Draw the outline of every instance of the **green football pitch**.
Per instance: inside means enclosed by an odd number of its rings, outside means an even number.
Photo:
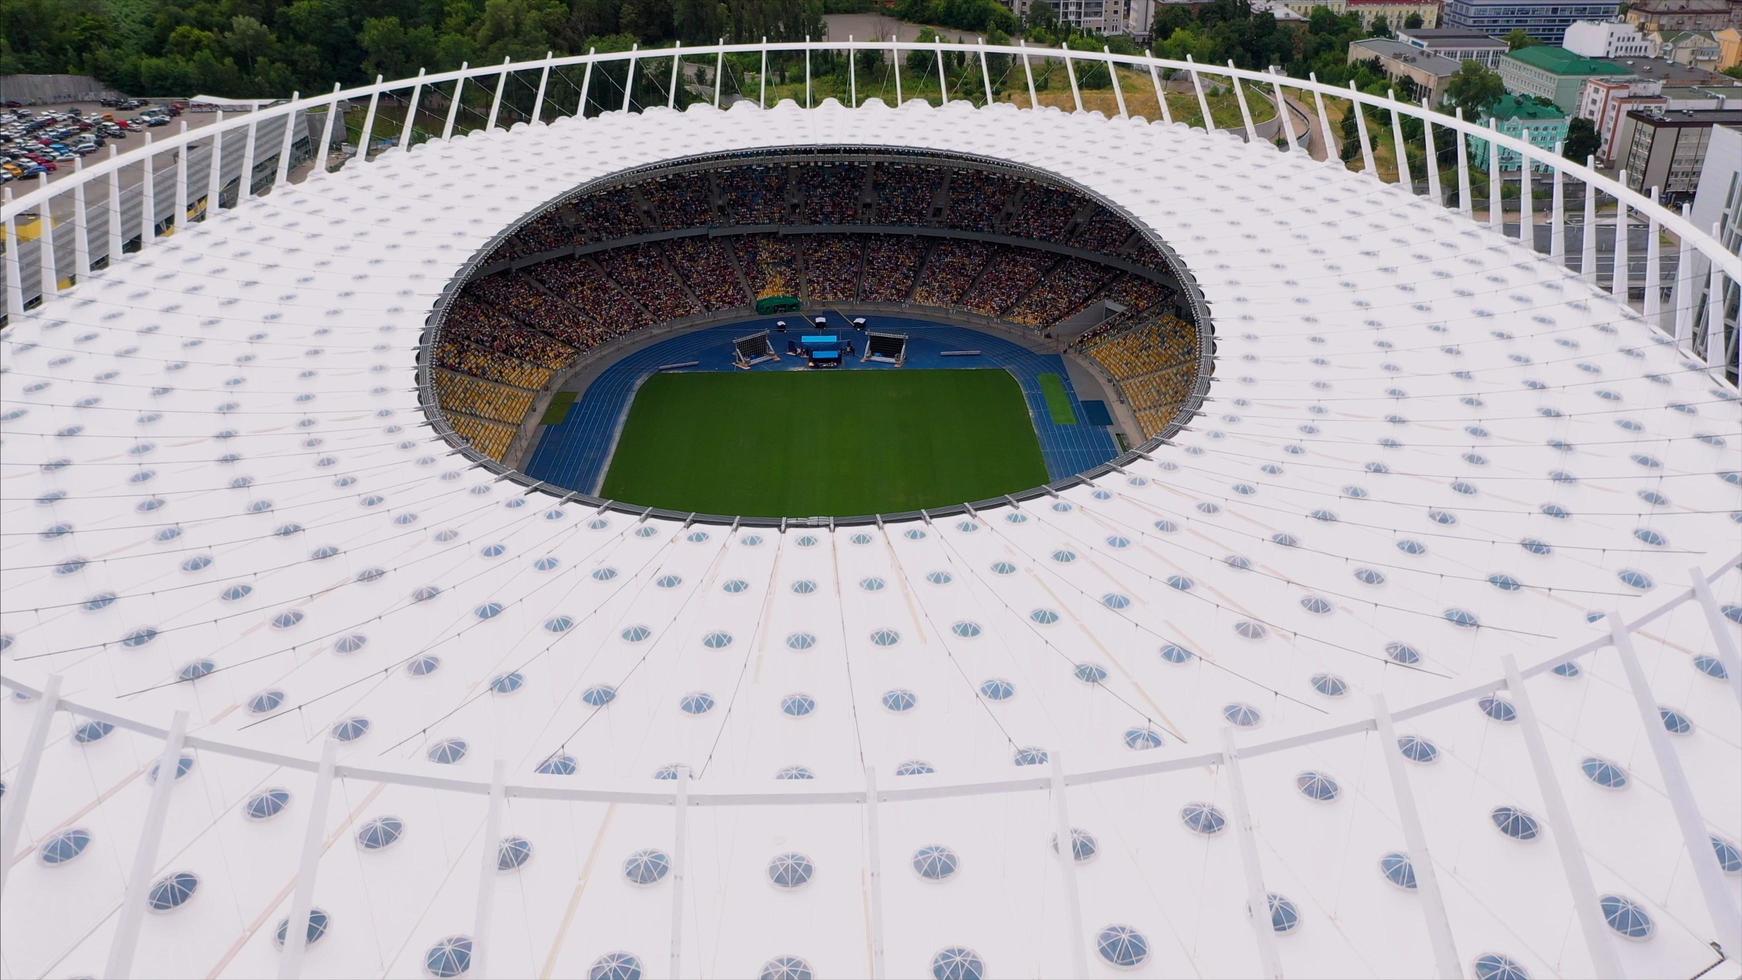
[[[988,498],[1046,483],[1047,473],[1024,396],[1012,375],[998,369],[808,371],[657,374],[638,390],[600,491],[605,498],[683,511],[764,516],[838,516],[903,511]]]

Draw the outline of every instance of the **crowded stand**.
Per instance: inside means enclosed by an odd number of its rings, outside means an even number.
[[[945,240],[937,240],[926,257],[920,278],[914,293],[914,302],[926,306],[953,306],[973,282],[984,267],[993,249],[984,243],[971,240]]]
[[[719,212],[721,223],[736,225],[774,225],[787,223],[786,168],[784,164],[759,164],[720,171],[715,174],[715,185],[718,192]]]
[[[859,299],[870,302],[906,302],[913,293],[917,273],[925,253],[926,241],[915,236],[872,235],[867,237],[864,253]]]
[[[708,226],[714,222],[713,189],[709,174],[703,171],[685,173],[656,179],[643,183],[637,188],[646,204],[654,231],[674,231]]]
[[[1004,314],[1006,319],[1026,326],[1042,328],[1068,318],[1087,306],[1109,280],[1123,275],[1109,270],[1104,266],[1085,259],[1070,257],[1058,262],[1045,275],[1019,302]]]
[[[1108,254],[1116,254],[1132,235],[1132,227],[1125,219],[1099,204],[1093,204],[1087,218],[1082,221],[1071,243],[1078,248]]]
[[[596,253],[601,269],[614,280],[623,292],[638,299],[660,323],[698,315],[702,311],[700,306],[684,284],[665,262],[657,248],[645,244]]]
[[[758,298],[772,296],[794,296],[798,294],[800,281],[792,243],[774,234],[745,235],[736,240],[737,255],[740,267],[749,282],[752,291]]]
[[[863,245],[862,236],[854,235],[817,235],[797,238],[796,251],[803,259],[805,270],[806,296],[811,302],[835,302],[856,299],[860,268],[860,257]]]
[[[751,299],[746,293],[728,246],[720,240],[706,236],[693,236],[668,240],[660,244],[666,248],[671,266],[696,295],[709,312],[745,307]]]
[[[974,169],[964,169],[949,173],[947,187],[947,203],[944,214],[944,225],[954,229],[986,233],[997,230],[999,217],[1012,204],[1017,192],[1023,187],[1023,183],[1015,178]]]
[[[572,195],[507,238],[478,275],[452,299],[431,350],[433,388],[455,428],[485,454],[502,459],[536,396],[564,371],[606,345],[655,324],[748,313],[762,299],[848,309],[852,303],[884,303],[969,311],[1047,336],[1099,320],[1069,344],[1104,370],[1133,410],[1146,437],[1166,427],[1196,383],[1196,328],[1161,312],[1175,292],[1156,277],[1113,267],[1093,255],[1118,255],[1144,268],[1167,273],[1160,251],[1116,213],[1068,188],[986,168],[919,161],[807,160],[730,163]],[[749,232],[749,226],[788,226],[799,233]],[[533,263],[510,269],[503,259],[542,256]],[[903,234],[869,230],[907,226],[926,234]],[[961,232],[963,237],[940,237],[942,227]]]
[[[584,350],[632,329],[651,325],[658,321],[637,298],[623,294],[602,271],[591,257],[583,256],[559,259],[540,264],[531,271],[534,276],[579,317],[589,320],[586,331],[589,342],[575,345]]]
[[[798,224],[844,224],[858,222],[869,166],[857,163],[842,163],[833,165],[807,164],[796,167],[796,188],[800,202]]]
[[[877,201],[877,223],[885,225],[929,225],[943,171],[936,168],[914,165],[884,163],[874,167],[873,184]]]
[[[1055,253],[1000,245],[973,284],[959,299],[959,305],[986,316],[996,316],[1015,303],[1037,284],[1048,269],[1059,260]]]
[[[1066,232],[1082,205],[1080,197],[1031,183],[1023,189],[1020,201],[1006,224],[1005,232],[1012,236],[1040,241],[1062,242],[1067,240]]]

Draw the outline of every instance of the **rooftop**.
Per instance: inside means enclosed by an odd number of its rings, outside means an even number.
[[[1702,128],[1715,126],[1742,127],[1742,108],[1732,109],[1684,109],[1665,111],[1650,109],[1638,109],[1630,111],[1627,115],[1641,121],[1648,121],[1656,126],[1675,127],[1679,128],[1690,127]]]
[[[1629,73],[1629,69],[1613,60],[1589,58],[1574,53],[1563,48],[1540,45],[1509,52],[1505,57],[1553,74],[1563,76],[1583,76],[1624,75]]]
[[[1495,101],[1489,108],[1486,115],[1497,120],[1525,119],[1536,120],[1565,119],[1568,114],[1553,105],[1546,105],[1534,99],[1513,95],[1507,95]]]
[[[1438,28],[1430,29],[1421,28],[1397,31],[1397,37],[1412,39],[1429,48],[1444,47],[1470,48],[1475,47],[1502,50],[1507,49],[1507,42],[1503,39],[1475,31],[1452,28]]]
[[[1432,73],[1437,76],[1446,77],[1457,73],[1461,62],[1402,42],[1381,38],[1369,38],[1351,42],[1350,49],[1352,57],[1358,49],[1372,55],[1411,65]]]
[[[1724,87],[1742,87],[1742,81],[1713,71],[1662,59],[1638,57],[1621,57],[1608,60],[1622,69],[1622,73],[1630,73],[1643,78],[1664,80],[1667,84],[1685,85],[1712,85]]]

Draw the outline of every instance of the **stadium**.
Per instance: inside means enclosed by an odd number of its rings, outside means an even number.
[[[936,53],[939,98],[675,104],[681,62],[747,52],[792,59],[853,45],[817,42],[599,54],[431,74],[263,108],[8,200],[0,508],[0,969],[6,976],[569,977],[1435,976],[1440,977],[1742,977],[1742,434],[1733,307],[1742,261],[1676,214],[1584,167],[1423,107],[1239,69],[1069,50],[883,42],[892,55]],[[1286,111],[1277,138],[1172,120],[1163,79],[1296,101],[1328,139],[1324,101],[1340,97],[1390,114],[1392,134],[1361,132],[1363,170],[1314,161]],[[1378,182],[1371,147],[1404,136],[1403,118],[1446,146],[1480,136],[1541,166],[1553,206],[1505,212],[1499,187]],[[453,93],[443,133],[291,177],[294,128],[355,101],[408,103]],[[1121,88],[1117,114],[1041,107],[1032,74],[1040,61],[1154,80],[1156,120]],[[669,61],[672,87],[593,116],[546,111],[558,75],[600,85],[627,59]],[[1595,251],[1597,221],[1652,228],[1647,255]],[[525,118],[498,118],[506,79],[517,73],[539,92]],[[483,125],[455,127],[464,88],[495,89]],[[996,102],[990,57],[1027,80],[1028,101]]]

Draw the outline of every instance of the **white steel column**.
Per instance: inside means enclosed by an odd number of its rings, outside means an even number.
[[[1075,857],[1074,839],[1071,832],[1062,763],[1059,755],[1054,751],[1050,756],[1051,793],[1054,804],[1055,830],[1055,851],[1059,859],[1065,902],[1066,925],[1075,977],[1089,976],[1086,943],[1083,929]]]
[[[944,61],[944,53],[941,47],[941,40],[934,40],[934,51],[936,60],[940,86],[940,106],[948,104],[947,82]],[[807,65],[808,63],[808,48],[807,50]]]
[[[1608,615],[1612,642],[1623,668],[1662,779],[1664,792],[1670,802],[1697,881],[1721,945],[1730,950],[1742,948],[1742,917],[1719,863],[1708,832],[1677,751],[1670,741],[1649,683],[1635,653],[1627,627],[1617,610],[1611,610]],[[1704,584],[1703,575],[1695,568],[1695,580]]]
[[[590,47],[588,52],[586,66],[583,75],[583,82],[580,95],[577,116],[584,119],[586,114],[587,103],[591,77],[595,62],[595,48]]]
[[[145,144],[142,148],[140,169],[141,177],[140,251],[143,251],[152,244],[155,230],[155,171],[152,133],[145,134]],[[47,223],[46,212],[41,220],[45,230]]]
[[[810,109],[812,105],[812,83],[810,38],[806,35],[806,46],[804,50],[805,82],[805,108]],[[940,79],[941,77],[941,64],[940,66]]]
[[[1565,221],[1563,172],[1558,165],[1552,168],[1550,245],[1550,256],[1559,271],[1565,271]],[[1557,142],[1554,152],[1557,158],[1562,158],[1564,144]]]
[[[174,231],[179,232],[185,230],[187,222],[189,163],[189,145],[186,139],[188,128],[187,123],[184,119],[180,124],[179,135],[182,139],[177,151],[174,190]]]
[[[898,107],[902,104],[901,65],[900,53],[897,44],[896,35],[891,35],[890,39],[891,51],[891,61],[895,85],[896,97],[896,103]],[[764,68],[764,74],[766,71],[766,51],[764,50],[763,58]]]
[[[867,799],[866,804],[866,831],[867,837],[869,896],[869,923],[871,946],[871,975],[874,980],[884,980],[883,908],[880,849],[879,795],[874,767],[866,766]]]
[[[1162,123],[1170,126],[1174,121],[1160,80],[1157,66],[1151,62],[1149,69],[1156,98],[1158,102],[1158,110]]]
[[[1556,776],[1530,695],[1517,669],[1515,657],[1511,653],[1501,656],[1508,691],[1512,697],[1521,733],[1548,819],[1549,834],[1557,850],[1593,973],[1600,978],[1620,977],[1621,972],[1607,933],[1588,866],[1560,784]]]
[[[284,131],[276,164],[273,189],[277,190],[288,183],[289,160],[294,141],[296,116],[296,109],[289,109],[283,118]],[[293,92],[290,103],[294,105],[300,98],[300,92]]]
[[[1283,976],[1275,938],[1267,891],[1264,885],[1242,777],[1238,765],[1238,753],[1231,728],[1224,728],[1222,732],[1223,760],[1228,780],[1235,836],[1240,852],[1248,906],[1255,942],[1264,977],[1279,980]]]
[[[1645,281],[1642,311],[1649,324],[1657,330],[1663,330],[1661,305],[1662,295],[1662,276],[1659,238],[1660,230],[1656,214],[1659,192],[1654,186],[1649,193],[1653,209],[1648,213]]]
[[[978,49],[978,57],[982,71],[985,96],[985,105],[990,106],[994,100],[994,93],[989,74],[989,70],[984,43],[983,39],[977,39]]]
[[[85,182],[78,176],[83,170],[81,157],[74,157],[74,220],[75,272],[81,283],[90,273],[90,247]]]
[[[621,111],[628,112],[632,105],[632,94],[637,72],[639,56],[638,51],[638,43],[633,43],[624,88],[624,97]],[[497,96],[499,102],[501,89],[501,81],[499,80]],[[494,118],[495,105],[492,109],[492,122]]]
[[[1309,78],[1315,85],[1313,92],[1317,117],[1325,147],[1325,163],[1341,166],[1341,148],[1332,130],[1325,107],[1322,93],[1317,87],[1316,73],[1309,73]]]
[[[1630,279],[1628,237],[1628,206],[1625,200],[1617,196],[1617,211],[1615,221],[1615,240],[1612,252],[1612,275],[1611,292],[1616,301],[1624,305],[1628,304]],[[1621,170],[1618,175],[1618,182],[1626,186],[1626,170]]]
[[[311,179],[327,175],[327,158],[330,152],[332,134],[336,117],[341,114],[339,95],[340,89],[339,83],[335,83],[323,124],[320,140],[314,151],[314,166],[309,175]]]
[[[1129,117],[1128,111],[1122,90],[1122,86],[1118,78],[1116,66],[1111,59],[1110,48],[1104,45],[1103,49],[1110,77],[1115,94],[1118,111],[1118,117],[1122,119]]]
[[[157,763],[159,777],[152,788],[150,799],[141,827],[139,840],[128,877],[103,976],[109,980],[128,980],[144,916],[171,795],[177,781],[175,777],[188,720],[187,710],[177,710],[174,715],[167,737]]]
[[[1413,874],[1440,980],[1461,980],[1463,973],[1439,884],[1427,843],[1418,808],[1402,759],[1391,714],[1383,694],[1374,694],[1372,701],[1381,753],[1384,759]]]
[[[426,73],[426,68],[420,67],[408,104],[397,146],[401,149],[408,149],[411,141],[416,115],[421,98],[421,91]]]
[[[1714,641],[1714,654],[1724,666],[1728,675],[1728,683],[1739,703],[1742,703],[1742,655],[1739,651],[1735,640],[1702,569],[1697,566],[1690,566],[1689,572],[1694,597],[1703,612]]]
[[[1584,220],[1582,231],[1580,273],[1582,278],[1591,283],[1595,284],[1597,273],[1597,242],[1596,209],[1597,188],[1592,182],[1586,181],[1584,185],[1585,196],[1584,205]],[[1594,158],[1587,156],[1587,167],[1594,170]]]
[[[1389,111],[1400,185],[1414,197],[1413,185],[1408,165],[1405,139],[1401,129],[1399,114],[1395,106],[1396,99],[1395,90],[1388,90],[1388,98],[1394,103]]]
[[[1030,101],[1030,109],[1038,109],[1039,105],[1029,56],[1026,50],[1026,40],[1019,40],[1019,45],[1024,49],[1021,54],[1021,58],[1027,83],[1027,90]]]
[[[37,714],[33,717],[13,779],[7,788],[8,801],[4,819],[0,824],[0,892],[4,891],[5,881],[13,861],[25,822],[31,795],[53,720],[58,710],[62,678],[59,673],[47,677],[37,703]],[[9,236],[12,231],[10,218],[8,224],[9,241],[17,241]],[[9,249],[9,259],[16,250]]]
[[[1490,118],[1489,127],[1489,229],[1503,236],[1504,209],[1503,198],[1503,183],[1500,167],[1500,150],[1497,140],[1497,131],[1494,120]]]
[[[1716,261],[1708,261],[1709,270],[1706,297],[1706,343],[1705,360],[1708,368],[1722,374],[1725,364],[1723,317],[1724,310],[1723,271]],[[1715,240],[1722,241],[1720,222],[1713,222],[1709,230]]]
[[[1295,152],[1297,148],[1296,143],[1297,135],[1293,127],[1292,118],[1288,103],[1278,80],[1273,75],[1272,82],[1272,98],[1280,117],[1281,126],[1285,135],[1284,152]]]
[[[492,940],[490,933],[497,880],[500,874],[500,856],[507,762],[498,758],[493,764],[481,849],[480,874],[472,939],[472,963],[468,976],[480,980],[489,978],[488,961]]]
[[[1216,128],[1211,111],[1207,103],[1199,74],[1194,67],[1188,70],[1190,78],[1206,132],[1215,133]],[[1195,64],[1192,56],[1187,54],[1187,62]]]
[[[722,90],[724,46],[723,37],[717,41],[720,48],[717,52],[713,106],[717,109],[720,105]],[[850,60],[850,80],[853,64]]]
[[[506,56],[498,73],[498,80],[494,93],[485,128],[486,133],[494,129],[498,118],[502,97],[509,72],[507,67],[510,63],[510,58]],[[626,87],[625,98],[627,103],[629,88],[633,85],[634,62],[632,57],[629,83]]]
[[[1441,179],[1433,133],[1434,129],[1433,114],[1425,98],[1422,103],[1424,114],[1423,120],[1424,134],[1424,156],[1430,195],[1437,207],[1444,207]]]
[[[444,141],[451,138],[457,119],[457,114],[461,105],[461,94],[469,64],[463,61],[450,101],[450,106],[446,118],[442,135]]]
[[[687,874],[687,820],[689,785],[689,773],[685,770],[679,770],[675,799],[674,838],[671,869],[672,883],[672,907],[669,975],[674,978],[682,977],[682,933],[684,885]]]
[[[1468,150],[1463,129],[1458,128],[1454,130],[1455,138],[1455,151],[1457,158],[1459,194],[1459,210],[1466,217],[1473,218],[1473,199],[1469,169]],[[1457,119],[1462,121],[1463,117],[1461,107],[1455,111]]]
[[[39,211],[37,240],[38,244],[40,298],[44,301],[59,293],[54,242],[54,226],[51,219],[52,202],[47,202]],[[47,172],[39,173],[39,187],[47,188]],[[10,241],[9,249],[19,243]]]
[[[541,121],[543,103],[545,98],[551,66],[550,62],[554,55],[553,51],[547,50],[545,62],[541,72],[535,95],[535,104],[530,119],[531,124],[535,126]]]
[[[1081,113],[1083,110],[1078,83],[1074,71],[1074,64],[1070,54],[1070,50],[1067,44],[1060,44],[1063,52],[1063,58],[1072,93],[1075,112]]]
[[[213,124],[214,133],[211,139],[211,146],[208,164],[208,177],[204,220],[214,220],[220,208],[222,185],[221,163],[223,135],[223,112],[219,111]]]
[[[286,930],[279,967],[279,980],[298,980],[307,946],[307,935],[319,860],[324,850],[323,842],[334,774],[338,742],[328,737],[324,742],[311,797],[303,837],[301,855],[290,906],[288,910]]]
[[[1692,270],[1693,249],[1687,237],[1678,234],[1678,261],[1676,282],[1672,294],[1673,331],[1676,347],[1680,350],[1692,353],[1692,334],[1693,290],[1694,274]],[[1681,206],[1680,215],[1684,222],[1690,222],[1690,205],[1685,203]]]
[[[1362,105],[1354,96],[1359,93],[1352,80],[1349,87],[1351,93],[1350,110],[1355,119],[1363,164],[1363,174],[1376,180],[1380,179],[1378,173]]]
[[[5,255],[7,286],[7,309],[10,317],[21,317],[24,312],[24,304],[21,265],[19,254],[21,250],[15,247],[7,247]],[[17,230],[15,218],[10,216],[5,219],[4,228],[7,242],[17,243]],[[3,189],[0,199],[9,205],[13,199],[13,191],[9,187]],[[9,854],[0,854],[0,861],[11,859]]]
[[[1231,58],[1227,63],[1230,70],[1230,83],[1233,87],[1241,114],[1245,134],[1247,142],[1254,142],[1258,139],[1252,117],[1241,80],[1234,74],[1237,70]]]
[[[1531,250],[1535,252],[1534,235],[1534,211],[1530,173],[1531,169],[1531,162],[1528,156],[1521,155],[1519,202],[1519,217],[1518,240]]]
[[[370,94],[370,100],[365,115],[364,123],[360,133],[358,148],[358,158],[360,162],[365,163],[369,162],[368,152],[377,111],[383,76],[378,74]]]
[[[108,244],[107,262],[110,269],[120,260],[124,247],[120,196],[119,167],[109,170],[107,177],[108,199],[106,203],[108,214],[106,228]],[[109,147],[110,162],[113,163],[117,155],[117,148],[112,142]]]
[[[258,110],[251,112],[247,128],[238,187],[237,202],[238,207],[253,196],[252,187],[252,175],[256,158],[256,147],[258,131]]]
[[[759,108],[766,108],[767,49],[767,39],[763,36],[762,41],[759,81],[759,93],[758,102]],[[897,86],[899,95],[899,76],[897,76]],[[892,50],[894,40],[892,35]],[[897,54],[892,56],[898,58]]]
[[[681,42],[673,42],[672,68],[668,93],[667,109],[675,109],[675,95],[680,76],[681,56]],[[808,53],[807,49],[807,108],[809,99],[809,84]],[[542,92],[544,82],[541,75],[540,92]],[[548,64],[545,71],[548,73]],[[551,56],[548,52],[547,58]]]

